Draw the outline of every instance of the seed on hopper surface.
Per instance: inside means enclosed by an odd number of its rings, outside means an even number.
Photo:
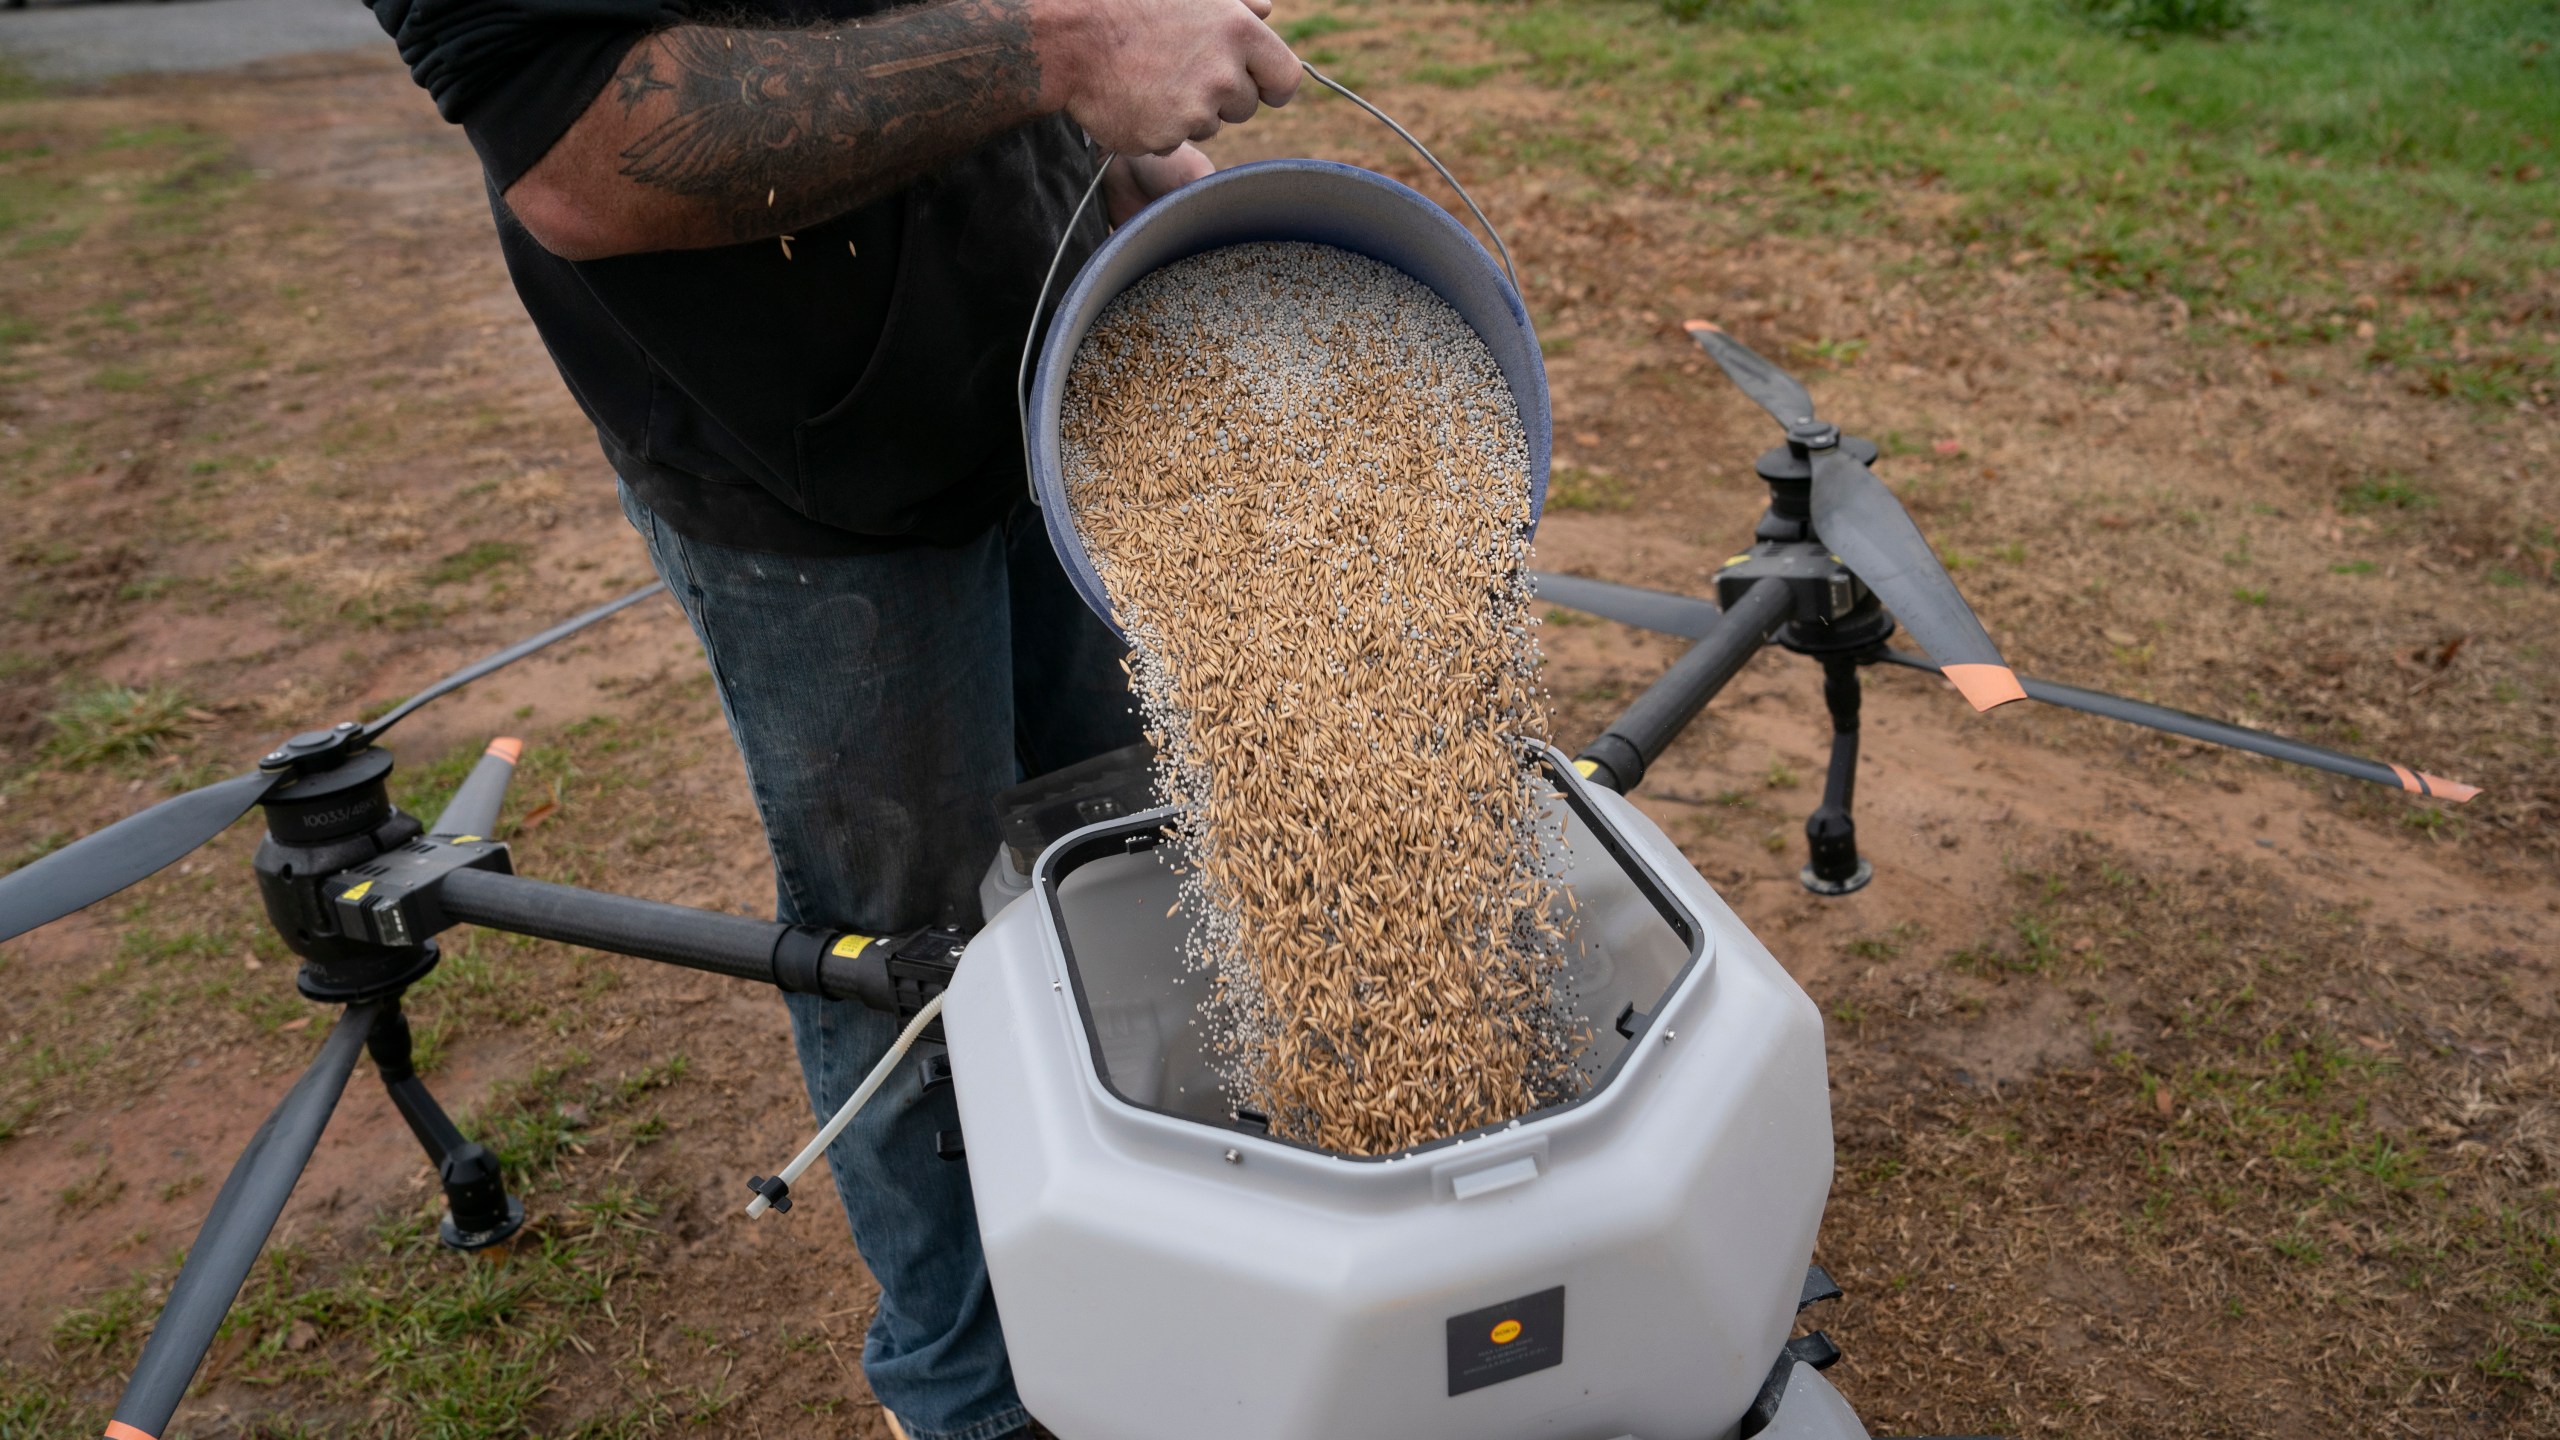
[[[1133,646],[1131,669],[1168,801],[1187,810],[1173,848],[1191,916],[1190,960],[1215,978],[1203,1016],[1232,1103],[1269,1116],[1275,1134],[1348,1154],[1382,1154],[1554,1104],[1576,1090],[1574,1021],[1561,991],[1560,827],[1550,816],[1528,578],[1529,456],[1516,402],[1482,339],[1435,294],[1394,268],[1329,246],[1268,242],[1219,249],[1157,270],[1106,306],[1078,351],[1061,408],[1061,458],[1072,517]]]

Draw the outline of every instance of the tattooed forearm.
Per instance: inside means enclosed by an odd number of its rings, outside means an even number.
[[[683,25],[642,38],[579,119],[501,193],[505,214],[551,253],[573,261],[722,245],[791,233],[848,212],[962,156],[999,134],[1044,116],[1063,115],[1109,152],[1160,157],[1290,97],[1302,72],[1295,56],[1264,20],[1272,0],[926,0],[842,28],[789,30]],[[1113,206],[1132,210],[1133,194],[1114,193]]]
[[[652,93],[671,91],[674,87],[657,75],[654,56],[641,52],[629,59],[615,79],[616,96],[625,114],[629,114]]]
[[[618,153],[618,172],[636,184],[699,203],[705,227],[733,240],[758,238],[840,213],[887,191],[1034,114],[1041,80],[1024,0],[954,0],[897,12],[871,23],[829,30],[783,31],[679,27],[637,45],[615,78],[612,93],[633,128]]]

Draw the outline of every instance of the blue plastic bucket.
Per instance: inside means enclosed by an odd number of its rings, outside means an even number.
[[[1327,160],[1285,159],[1245,164],[1196,181],[1153,203],[1124,225],[1086,263],[1061,301],[1042,347],[1028,405],[1030,475],[1053,547],[1085,603],[1117,631],[1108,597],[1077,530],[1064,490],[1059,453],[1059,418],[1069,370],[1090,326],[1115,297],[1156,269],[1192,256],[1239,243],[1281,241],[1315,242],[1351,251],[1402,270],[1451,305],[1487,345],[1513,394],[1530,454],[1531,532],[1543,513],[1551,453],[1549,397],[1539,346],[1523,303],[1489,253],[1450,215],[1411,188],[1366,169]]]

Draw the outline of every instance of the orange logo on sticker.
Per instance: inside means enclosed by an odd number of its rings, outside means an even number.
[[[1497,1344],[1507,1344],[1517,1339],[1523,1332],[1523,1325],[1517,1320],[1506,1319],[1495,1326],[1490,1333],[1491,1340]]]

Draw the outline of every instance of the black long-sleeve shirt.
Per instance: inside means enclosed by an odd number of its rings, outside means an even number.
[[[837,554],[965,540],[992,522],[1026,489],[1012,380],[1039,284],[1093,167],[1087,145],[1069,121],[1055,116],[1010,131],[889,197],[796,232],[788,252],[774,241],[574,262],[550,254],[515,220],[499,197],[567,132],[644,34],[687,19],[693,0],[368,0],[444,118],[461,125],[482,159],[501,246],[521,298],[613,467],[678,532],[715,544],[787,554]],[[875,0],[750,0],[718,6],[723,20],[788,25],[855,19],[890,7]],[[1102,222],[1091,215],[1066,256],[1065,275],[1100,241]]]

